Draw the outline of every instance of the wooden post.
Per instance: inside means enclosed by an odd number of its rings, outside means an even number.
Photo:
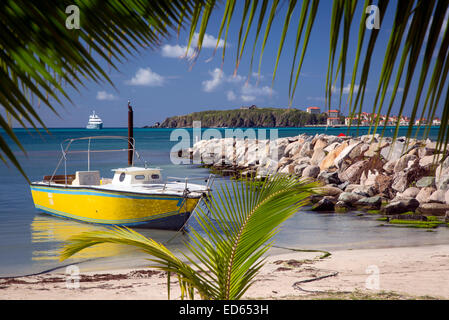
[[[133,111],[129,101],[128,102],[128,150],[128,166],[132,166],[133,164],[134,149],[133,134]]]

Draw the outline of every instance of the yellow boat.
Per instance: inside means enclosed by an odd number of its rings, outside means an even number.
[[[95,139],[129,139],[124,137],[101,136],[103,137],[89,137],[65,140],[69,144],[63,150],[61,159],[54,173],[50,176],[44,176],[44,180],[31,183],[31,191],[34,203],[36,208],[52,215],[103,225],[140,226],[151,228],[177,230],[181,229],[186,223],[191,214],[202,199],[210,193],[214,177],[211,174],[208,178],[181,178],[169,177],[163,182],[160,168],[137,167],[133,165],[123,168],[113,169],[114,174],[112,179],[100,178],[100,171],[90,170],[90,152],[90,140]],[[88,171],[77,171],[73,174],[66,174],[66,166],[67,155],[72,152],[68,150],[73,141],[89,140],[88,157]],[[65,174],[59,175],[54,174],[64,159]],[[190,183],[196,179],[205,180],[206,185]],[[102,150],[100,151],[127,151],[128,149]],[[136,154],[133,141],[133,155]],[[77,153],[81,151],[72,151]]]

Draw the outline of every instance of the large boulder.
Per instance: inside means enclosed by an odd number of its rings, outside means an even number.
[[[436,185],[438,189],[443,190],[449,190],[449,174],[440,177],[436,177]]]
[[[328,142],[327,139],[323,138],[319,138],[315,143],[314,147],[314,151],[319,149],[323,149],[327,147],[328,146]]]
[[[409,163],[412,162],[412,164],[415,160],[419,159],[414,155],[408,155],[406,154],[397,160],[393,169],[394,172],[396,173],[402,171],[407,168],[409,167]]]
[[[402,195],[406,197],[415,198],[417,198],[416,197],[420,191],[420,189],[416,187],[410,187],[405,190]]]
[[[419,188],[431,187],[435,187],[435,177],[431,176],[425,176],[427,177],[423,177],[416,182],[415,186]]]
[[[345,148],[349,145],[346,141],[342,143],[337,147],[328,153],[326,157],[324,158],[320,164],[320,168],[321,170],[325,170],[335,165],[334,162],[335,160]]]
[[[393,189],[398,192],[403,192],[409,187],[409,183],[408,176],[407,172],[402,171],[396,173],[393,178],[392,189]]]
[[[356,206],[356,207],[367,210],[379,210],[381,207],[382,202],[382,198],[379,196],[374,196],[372,197],[368,197],[362,198],[353,204]]]
[[[363,154],[368,157],[372,157],[377,156],[379,152],[389,145],[389,142],[384,140],[380,142],[374,142],[370,143],[369,149]]]
[[[310,165],[306,163],[302,163],[302,164],[295,165],[294,170],[295,175],[300,176],[302,176],[302,174],[305,168],[309,166]]]
[[[400,214],[406,212],[412,211],[413,213],[419,206],[419,202],[415,199],[409,199],[407,200],[401,200],[392,202],[387,205],[383,208],[383,212],[388,215],[395,214]]]
[[[302,173],[302,177],[307,178],[311,178],[315,179],[318,175],[320,172],[320,167],[312,165],[309,165],[304,169]]]
[[[437,191],[433,192],[429,199],[429,203],[433,202],[438,203],[445,203],[445,195],[446,191],[444,190],[435,190]]]
[[[368,160],[362,160],[364,161],[359,161],[353,164],[343,171],[338,173],[338,176],[341,181],[347,181],[351,183],[352,184],[356,184],[360,183],[360,178],[362,174],[362,173],[365,169],[368,162]]]
[[[317,180],[321,181],[326,184],[333,184],[337,185],[341,183],[341,182],[338,176],[338,172],[332,172],[322,171],[322,173],[321,171],[317,177]]]
[[[359,200],[363,198],[364,197],[360,195],[355,193],[349,192],[343,192],[339,195],[338,200],[339,202],[343,202],[352,206]]]
[[[335,202],[330,198],[329,197],[325,197],[312,206],[311,210],[316,211],[326,211],[326,212],[330,211],[334,211],[335,206]]]
[[[416,196],[415,198],[422,204],[422,203],[426,203],[428,202],[430,197],[432,194],[436,189],[433,187],[424,187],[426,188],[422,188]]]
[[[418,211],[422,214],[426,215],[441,216],[445,216],[446,212],[449,211],[449,204],[435,203],[423,203],[418,207]]]
[[[324,150],[320,148],[318,149],[315,148],[312,156],[310,162],[313,165],[319,165],[323,160],[326,156],[326,154]]]
[[[341,153],[336,157],[334,161],[334,165],[338,168],[340,168],[343,161],[348,158],[349,158],[350,152],[358,145],[362,143],[359,141],[355,141],[353,142],[341,151]]]
[[[386,198],[392,199],[395,195],[395,191],[392,189],[393,177],[391,176],[381,174],[376,176],[375,185],[375,187],[379,193],[379,194],[383,194]]]
[[[398,160],[401,156],[404,149],[405,143],[400,141],[396,140],[393,144],[386,147],[381,150],[380,153],[383,157],[384,159],[391,160]]]
[[[327,196],[338,197],[344,192],[342,190],[336,187],[328,186],[324,186],[320,188],[320,192],[323,196]]]

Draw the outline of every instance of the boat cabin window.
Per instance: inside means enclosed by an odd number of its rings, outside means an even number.
[[[161,177],[157,174],[152,174],[151,177],[151,179],[156,180],[157,180]]]
[[[119,177],[119,181],[122,182],[124,181],[126,174],[125,173],[121,173]]]
[[[145,179],[145,175],[135,175],[135,179],[138,180],[144,180]]]

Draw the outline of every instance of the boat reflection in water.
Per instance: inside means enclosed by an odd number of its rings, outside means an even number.
[[[79,222],[75,220],[55,217],[45,214],[38,214],[34,218],[31,224],[31,238],[34,249],[32,255],[32,260],[40,263],[51,262],[59,262],[59,256],[63,247],[68,239],[73,236],[84,232],[93,231],[101,231],[108,230],[108,228],[100,225],[90,224]],[[68,260],[74,262],[83,261],[102,258],[113,257],[126,261],[122,266],[130,266],[132,259],[136,258],[141,260],[149,257],[134,247],[117,244],[99,244],[83,250]],[[180,248],[185,237],[182,233],[173,231],[149,229],[139,229],[138,232],[159,242],[164,244],[169,248]]]
[[[46,243],[50,246],[38,246],[44,250],[34,250],[32,261],[47,260],[59,260],[59,255],[64,244],[71,236],[77,235],[83,232],[107,230],[106,228],[96,225],[86,224],[64,219],[55,218],[47,215],[40,214],[36,215],[31,225],[31,239],[33,243]],[[101,244],[86,249],[77,254],[74,258],[81,259],[85,259],[100,258],[117,255],[130,250],[125,246],[117,244]]]

